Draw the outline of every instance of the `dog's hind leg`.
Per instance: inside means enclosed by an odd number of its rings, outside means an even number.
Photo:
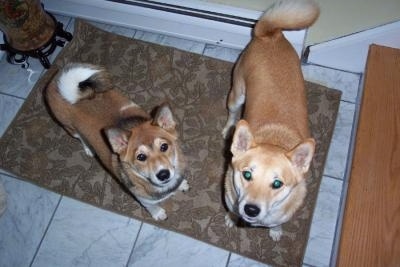
[[[91,157],[94,157],[94,154],[90,148],[86,143],[82,137],[76,132],[72,134],[73,137],[79,139],[83,147],[86,154]]]
[[[234,73],[233,85],[228,97],[228,104],[227,102],[228,110],[228,118],[225,126],[223,129],[222,134],[224,138],[227,138],[230,132],[231,128],[235,123],[237,120],[238,116],[242,109],[241,109],[245,101],[245,84],[242,78],[237,78],[235,74]]]
[[[75,128],[69,125],[64,125],[63,127],[68,134],[73,137],[79,140],[81,143],[83,147],[85,152],[88,156],[93,157],[94,155],[94,154],[90,148],[86,143],[79,133],[75,130]]]

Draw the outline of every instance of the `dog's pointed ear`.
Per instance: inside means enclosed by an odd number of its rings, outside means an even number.
[[[176,123],[172,112],[171,109],[167,103],[164,103],[158,108],[153,120],[152,124],[160,127],[168,131],[170,130],[174,130],[176,126]]]
[[[289,158],[293,165],[299,172],[303,174],[307,172],[309,168],[314,154],[315,148],[315,140],[311,138],[309,138],[304,141],[298,145],[293,149],[287,153],[287,157]]]
[[[231,147],[231,151],[234,156],[236,156],[240,154],[245,152],[255,145],[254,140],[253,134],[252,134],[248,124],[245,120],[240,120],[236,125],[236,126]]]
[[[114,153],[120,154],[126,150],[128,146],[128,143],[131,133],[130,131],[125,130],[118,128],[109,128],[104,130],[105,135]]]

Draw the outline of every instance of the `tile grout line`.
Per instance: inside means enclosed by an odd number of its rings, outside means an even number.
[[[326,174],[323,174],[323,176],[324,176],[331,179],[338,181],[344,182],[344,177],[342,178]]]
[[[140,233],[142,229],[144,223],[141,221],[139,229],[137,233],[137,235],[134,242],[133,241],[133,245],[129,256],[127,260],[127,262],[125,266],[126,267],[128,267],[128,265],[131,259],[137,243],[139,236]]]
[[[345,206],[346,201],[345,201],[347,194],[348,183],[343,182],[341,190],[339,205],[338,209],[339,208],[335,224],[335,230],[333,238],[333,241],[331,249],[331,253],[330,257],[329,262],[331,266],[335,266],[336,264],[336,258],[339,247],[340,236],[341,232],[342,222]]]
[[[207,45],[205,42],[205,45],[201,54],[203,56],[205,56],[205,53]]]
[[[21,100],[26,100],[26,98],[19,96],[13,95],[8,93],[0,92],[0,95],[5,95],[3,96],[11,97]]]
[[[341,99],[340,102],[344,102],[344,103],[357,105],[357,100],[356,98],[355,102],[353,102],[349,100],[345,100]]]
[[[230,257],[231,259],[232,252],[229,252],[227,260],[225,267],[228,267],[230,262]]]
[[[362,75],[362,73],[356,72],[345,70],[334,68],[328,66],[324,66],[319,64],[308,62],[304,63],[302,63],[303,66],[307,66],[307,65],[319,67],[332,70],[339,71],[351,74],[360,75]]]
[[[51,224],[52,224],[55,214],[56,213],[58,209],[60,204],[63,197],[61,194],[60,197],[52,215],[46,228],[38,245],[37,246],[36,250],[29,265],[31,267],[33,264],[39,251],[43,241],[46,236]]]
[[[134,38],[137,31],[138,30],[134,29],[134,32],[131,37],[128,37],[133,40],[136,38]]]
[[[356,103],[359,107],[361,104],[361,103],[364,91],[364,82],[365,76],[366,75],[362,74],[360,76],[358,93],[356,99]]]

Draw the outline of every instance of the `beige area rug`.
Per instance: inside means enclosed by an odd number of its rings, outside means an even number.
[[[222,181],[227,160],[228,148],[221,137],[221,131],[227,116],[226,99],[230,86],[231,72],[233,64],[195,54],[127,38],[100,30],[81,20],[77,20],[73,39],[57,58],[54,64],[38,82],[16,117],[0,141],[0,167],[25,180],[59,193],[99,207],[168,229],[265,263],[280,266],[300,266],[303,258],[323,169],[334,126],[340,99],[340,92],[307,82],[309,117],[313,135],[317,141],[317,150],[308,182],[308,195],[304,204],[291,221],[283,225],[284,234],[280,242],[273,242],[264,228],[239,227],[227,228],[224,223],[225,209],[222,199]],[[144,209],[93,159],[86,156],[79,142],[69,136],[50,117],[43,103],[42,92],[55,70],[69,62],[86,62],[103,65],[114,75],[116,84],[132,99],[148,111],[165,100],[169,100],[177,118],[184,151],[188,159],[187,178],[191,186],[190,192],[184,194],[179,192],[163,204],[169,216],[168,221],[154,222]]]

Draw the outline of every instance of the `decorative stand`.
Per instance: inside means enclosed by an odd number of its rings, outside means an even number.
[[[28,58],[31,57],[38,58],[45,69],[50,67],[48,56],[53,53],[57,46],[63,47],[66,41],[72,41],[72,34],[63,30],[63,24],[59,22],[49,13],[45,11],[39,0],[4,0],[0,8],[0,28],[3,32],[4,44],[0,44],[0,49],[7,53],[7,61],[12,64],[20,65],[24,68],[29,67]]]

